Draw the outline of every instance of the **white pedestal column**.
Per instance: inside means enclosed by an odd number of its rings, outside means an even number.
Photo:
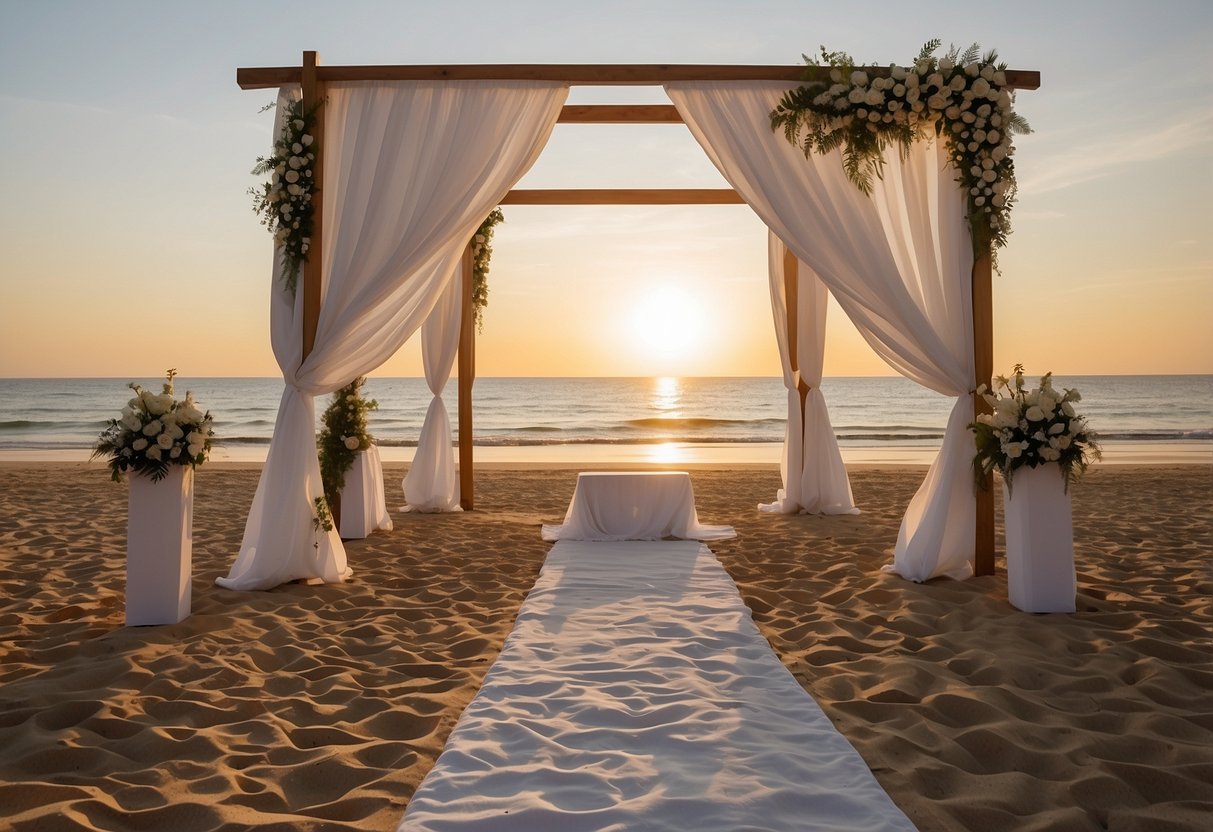
[[[1011,491],[1003,485],[1005,514],[1008,593],[1011,604],[1021,610],[1034,613],[1075,612],[1076,580],[1073,554],[1072,512],[1070,496],[1065,491],[1060,469],[1055,463],[1033,468],[1026,467],[1016,470]]]
[[[178,623],[189,615],[191,606],[193,471],[191,466],[173,465],[163,480],[154,483],[148,476],[129,474],[129,487],[126,605],[126,626],[134,626]]]
[[[347,540],[365,538],[378,529],[390,530],[394,527],[387,511],[381,460],[377,447],[372,444],[367,450],[357,453],[352,466],[346,474],[341,494],[341,515],[339,531],[340,537]]]

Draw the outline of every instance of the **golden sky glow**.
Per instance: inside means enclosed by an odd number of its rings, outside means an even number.
[[[1042,71],[1043,89],[1020,94],[1017,108],[1037,131],[1016,141],[1020,199],[994,288],[996,370],[1022,361],[1032,373],[1213,373],[1213,208],[1213,86],[1213,4],[1175,0],[1161,13],[1136,2],[1022,2],[1013,8],[944,1],[882,7],[880,27],[860,26],[843,5],[802,1],[705,2],[357,4],[332,25],[332,6],[300,0],[287,7],[217,2],[204,17],[181,5],[8,4],[0,32],[0,171],[0,376],[155,376],[171,365],[189,376],[278,375],[267,336],[270,239],[250,212],[251,165],[270,145],[271,115],[256,113],[272,94],[238,90],[235,67],[298,64],[301,49],[318,49],[325,63],[794,63],[821,43],[873,62],[908,61],[928,37],[995,48],[1015,67]],[[745,206],[509,207],[496,239],[485,328],[477,353],[480,375],[779,375],[767,290],[764,228]],[[561,125],[521,187],[722,187],[724,182],[683,125]],[[826,375],[890,374],[834,306],[827,335]],[[574,88],[572,103],[662,103],[665,95],[653,88]],[[409,344],[376,374],[421,375],[419,348]]]

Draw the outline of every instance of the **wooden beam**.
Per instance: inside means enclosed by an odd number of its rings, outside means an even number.
[[[564,123],[683,123],[683,119],[674,105],[565,105],[562,110],[557,122]]]
[[[318,79],[327,82],[358,81],[513,80],[556,81],[578,86],[587,85],[627,86],[634,85],[656,86],[677,81],[785,81],[792,84],[808,80],[827,80],[829,68],[798,65],[685,65],[648,64],[597,65],[587,64],[485,64],[481,65],[382,65],[328,66],[319,68]],[[237,68],[237,84],[244,89],[257,89],[301,82],[301,67]],[[1037,89],[1040,85],[1040,73],[1036,71],[1006,70],[1007,85],[1014,89]],[[863,68],[873,77],[889,75],[888,66]]]
[[[696,204],[744,204],[744,200],[733,189],[518,189],[508,192],[500,202],[501,205],[611,205],[634,204],[657,205]]]
[[[987,250],[975,260],[972,275],[972,289],[975,386],[990,385],[993,367],[992,259]],[[975,550],[975,575],[980,576],[995,574],[995,535],[993,478],[991,474],[986,477],[984,487],[977,490]],[[991,412],[991,408],[980,395],[974,393],[974,416]]]
[[[462,293],[460,335],[458,354],[458,438],[460,493],[460,505],[466,511],[474,510],[474,481],[472,391],[475,377],[475,320],[473,302],[473,243],[469,241],[461,260]]]
[[[316,112],[312,149],[316,157],[313,164],[313,184],[312,199],[313,221],[307,257],[303,267],[302,288],[304,294],[303,315],[302,351],[301,360],[306,359],[314,346],[320,311],[322,282],[323,246],[323,207],[324,133],[324,83],[317,78],[318,56],[315,51],[304,51],[303,56],[302,97],[303,113]]]

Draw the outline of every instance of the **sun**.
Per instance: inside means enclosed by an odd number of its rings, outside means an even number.
[[[705,330],[700,302],[691,294],[674,285],[664,285],[652,289],[634,302],[631,317],[632,332],[638,343],[654,357],[666,359],[677,358],[689,355],[702,345]]]

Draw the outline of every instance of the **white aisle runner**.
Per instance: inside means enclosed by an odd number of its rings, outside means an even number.
[[[567,832],[593,830],[737,831],[742,830],[914,830],[913,826],[882,790],[865,763],[780,662],[756,628],[732,580],[706,546],[694,541],[609,543],[566,541],[554,545],[499,657],[407,809],[399,831]]]

